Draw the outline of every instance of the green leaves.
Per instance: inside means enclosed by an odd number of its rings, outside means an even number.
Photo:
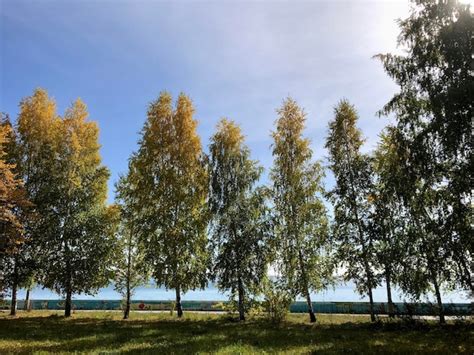
[[[115,290],[121,294],[128,305],[135,288],[142,284],[146,283],[149,277],[149,268],[146,262],[145,245],[140,242],[140,235],[141,223],[139,214],[138,203],[135,193],[137,187],[134,172],[133,165],[129,163],[129,170],[127,176],[121,176],[116,186],[116,193],[117,207],[119,210],[119,227],[116,234],[117,238],[117,248],[114,260],[114,282]],[[125,317],[128,317],[129,308],[125,308]]]
[[[406,258],[417,261],[409,264],[416,268],[417,279],[403,281],[405,291],[413,296],[426,292],[430,283],[434,285],[443,282],[451,286],[460,286],[473,292],[471,263],[473,250],[471,221],[472,199],[470,176],[472,169],[472,100],[474,84],[471,67],[473,47],[472,37],[474,22],[469,6],[456,1],[441,2],[419,1],[408,18],[400,22],[400,44],[406,48],[406,55],[378,55],[387,74],[399,84],[400,90],[384,108],[383,113],[396,115],[398,153],[403,159],[401,178],[403,178],[405,187],[401,190],[404,206],[412,221],[408,234],[409,238]],[[401,274],[407,277],[415,273],[407,270]]]
[[[275,230],[277,239],[276,252],[276,266],[287,286],[295,296],[300,295],[309,298],[309,292],[325,289],[332,278],[332,269],[329,265],[328,224],[326,210],[321,197],[323,190],[321,183],[323,171],[318,162],[311,163],[312,152],[309,146],[309,140],[302,137],[306,119],[304,113],[290,97],[283,102],[283,106],[278,111],[279,117],[276,123],[276,130],[272,134],[274,140],[273,147],[274,164],[270,174],[273,184],[272,192],[275,215]]]
[[[29,269],[24,262],[23,254],[31,240],[27,237],[26,230],[28,219],[33,217],[32,211],[32,204],[27,198],[23,182],[18,178],[15,165],[17,149],[17,143],[15,134],[8,118],[0,114],[0,293],[2,296],[6,288],[11,288],[16,289],[17,285],[27,281]]]
[[[329,195],[334,206],[334,219],[333,238],[336,244],[338,262],[345,267],[345,280],[354,280],[358,291],[363,294],[367,294],[371,297],[372,288],[377,287],[378,281],[375,273],[377,261],[372,238],[369,227],[371,212],[370,200],[372,185],[372,178],[371,161],[369,157],[361,153],[360,149],[363,143],[362,134],[356,125],[358,117],[354,107],[346,100],[342,100],[334,109],[335,115],[334,120],[329,123],[329,134],[326,141],[326,147],[329,152],[330,167],[333,172],[336,181],[336,185]]]
[[[178,97],[175,108],[172,107],[172,97],[165,92],[160,94],[159,98],[151,103],[148,110],[148,117],[143,129],[138,151],[131,159],[131,169],[133,169],[134,188],[130,195],[136,200],[133,209],[143,225],[139,232],[141,240],[145,247],[147,260],[152,266],[152,273],[157,284],[174,289],[180,289],[184,292],[199,287],[204,287],[207,262],[206,231],[208,217],[206,201],[208,177],[204,164],[201,143],[196,131],[197,123],[193,117],[194,109],[191,101],[184,93]]]
[[[108,209],[106,205],[107,183],[109,172],[101,163],[98,140],[99,129],[95,123],[87,120],[88,113],[84,103],[78,99],[67,111],[63,120],[56,114],[55,105],[44,90],[37,89],[32,96],[24,99],[21,104],[21,110],[18,120],[18,134],[20,158],[19,169],[29,196],[33,200],[38,219],[29,225],[28,233],[33,236],[34,246],[29,258],[36,258],[34,266],[40,270],[39,276],[43,285],[60,293],[72,294],[78,292],[92,293],[100,287],[108,284],[110,276],[109,260],[114,249],[113,226],[115,218],[113,210]]]
[[[250,151],[244,144],[244,138],[239,127],[232,121],[223,118],[217,125],[217,132],[211,137],[209,164],[210,183],[209,188],[209,208],[212,213],[210,233],[211,237],[211,252],[212,256],[211,271],[212,277],[217,280],[218,287],[222,290],[230,290],[232,296],[239,293],[240,312],[244,312],[243,306],[250,295],[260,292],[262,279],[266,278],[269,239],[271,235],[270,217],[267,202],[268,193],[262,188],[255,188],[262,171],[257,162],[250,159]]]
[[[14,147],[15,143],[12,128],[9,121],[0,116],[0,214],[0,229],[1,233],[0,246],[0,263],[3,263],[7,257],[18,253],[22,245],[25,241],[25,231],[24,220],[26,209],[31,205],[27,199],[23,183],[17,177],[15,170],[16,165],[11,163],[11,155],[12,151],[6,149]]]

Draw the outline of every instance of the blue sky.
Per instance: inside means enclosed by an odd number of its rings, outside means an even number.
[[[36,87],[43,87],[55,98],[60,115],[76,97],[81,97],[88,106],[91,119],[97,121],[101,130],[100,138],[104,164],[110,168],[112,175],[109,192],[111,202],[113,197],[113,184],[119,173],[126,172],[128,156],[137,148],[138,134],[146,118],[147,105],[164,89],[176,96],[182,90],[193,99],[199,124],[198,130],[206,147],[220,117],[230,117],[241,125],[253,155],[268,170],[272,162],[270,133],[277,116],[275,110],[289,94],[305,109],[308,116],[306,134],[312,141],[315,158],[323,158],[327,155],[323,148],[328,122],[332,118],[334,105],[344,96],[355,105],[360,115],[359,125],[367,139],[364,151],[374,149],[380,129],[389,121],[385,118],[377,118],[376,113],[398,89],[372,55],[382,52],[396,51],[396,37],[399,31],[395,19],[408,15],[409,5],[407,1],[267,1],[251,2],[213,1],[131,1],[94,0],[70,1],[44,0],[0,0],[0,109],[16,119],[20,98],[30,95]],[[326,185],[332,185],[330,175]]]

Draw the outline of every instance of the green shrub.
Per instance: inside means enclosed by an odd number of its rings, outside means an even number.
[[[273,323],[278,324],[285,320],[286,317],[289,312],[289,308],[294,298],[288,290],[287,290],[280,284],[276,281],[268,280],[265,283],[263,290],[264,297],[263,306],[267,314],[268,319]]]

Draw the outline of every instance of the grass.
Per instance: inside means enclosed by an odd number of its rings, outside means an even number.
[[[448,324],[442,327],[433,322],[409,324],[405,322],[384,320],[372,325],[366,316],[331,315],[320,315],[317,324],[307,324],[307,315],[292,314],[283,324],[276,326],[262,318],[254,317],[243,323],[236,322],[224,314],[188,313],[180,320],[168,313],[143,313],[133,312],[129,320],[121,320],[120,312],[78,312],[68,319],[64,318],[61,312],[49,311],[34,311],[26,313],[20,311],[17,317],[13,318],[0,311],[0,354],[9,353],[85,352],[90,353],[139,353],[170,354],[214,353],[223,354],[286,353],[291,354],[320,352],[321,353],[474,353],[474,328],[472,322],[461,324]]]

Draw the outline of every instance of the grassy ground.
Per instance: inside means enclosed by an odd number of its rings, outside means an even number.
[[[184,354],[201,353],[238,354],[247,353],[310,353],[314,352],[331,353],[474,353],[474,327],[473,323],[461,324],[451,324],[441,327],[432,322],[409,324],[399,321],[382,321],[372,325],[366,316],[330,315],[320,315],[317,324],[312,325],[307,322],[307,315],[291,315],[283,324],[276,326],[261,318],[252,318],[244,323],[234,321],[224,314],[211,314],[185,313],[184,318],[179,320],[167,313],[132,313],[130,320],[123,321],[119,312],[77,312],[70,319],[65,319],[60,312],[48,311],[35,311],[27,313],[21,311],[15,319],[0,311],[0,354],[15,352],[31,353],[62,352],[86,352],[103,353],[132,352],[163,354],[173,353]]]

